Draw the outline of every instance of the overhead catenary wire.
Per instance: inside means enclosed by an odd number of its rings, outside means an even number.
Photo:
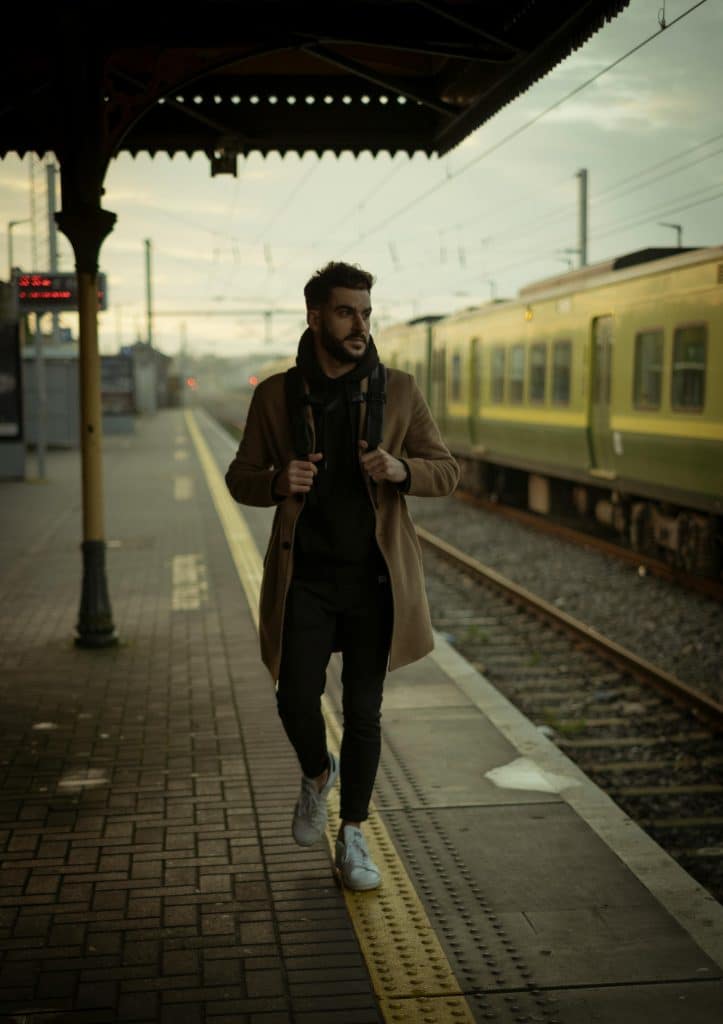
[[[360,214],[368,202],[383,189],[405,164],[404,160],[396,162],[382,178],[359,200],[341,216],[337,215],[330,221],[330,225],[341,224],[356,214]],[[308,253],[308,244],[305,244],[298,255],[291,256],[279,266],[278,271],[282,272],[299,258],[301,252]],[[319,243],[314,243],[312,247],[317,248]]]
[[[696,151],[723,139],[723,133],[719,133],[714,136],[692,146],[683,149],[633,174],[620,179],[597,193],[595,199],[600,200],[624,185],[656,170],[685,156],[689,156]],[[700,158],[700,160],[706,160],[723,151],[719,149]],[[683,168],[677,168],[668,173],[672,174]]]
[[[317,158],[297,182],[265,224],[263,228],[257,232],[252,241],[252,246],[258,244],[261,240],[265,240],[269,231],[280,217],[289,207],[300,191],[305,186],[312,175],[320,167],[321,160]]]
[[[455,170],[447,172],[443,178],[384,218],[343,250],[344,253],[354,244],[358,244],[422,202],[430,196],[470,169],[539,122],[542,118],[568,101],[651,42],[705,4],[708,0],[699,0],[666,25],[665,29],[661,28],[641,41],[621,56],[511,132]]]
[[[687,191],[675,197],[658,200],[632,222],[628,217],[615,222],[595,235],[599,238],[606,238],[623,233],[632,227],[656,221],[658,217],[680,212],[716,199],[719,193],[709,196],[704,194],[720,186],[718,181],[702,187]],[[496,234],[485,241],[494,242],[495,250],[503,252],[520,247],[522,254],[529,252],[530,236],[548,227],[549,215],[545,215],[544,223],[526,223],[524,241],[517,237],[509,237],[509,228],[505,229],[508,237],[499,239]],[[404,265],[405,274],[413,273],[420,268],[429,265],[430,261],[449,264],[445,238],[449,229],[445,228],[441,233],[437,228],[433,251],[437,253],[436,260],[428,250],[418,259]],[[550,255],[541,253],[523,261],[515,260],[501,267],[493,264],[489,266],[490,273],[497,275],[509,270],[535,263],[549,262]],[[387,252],[391,257],[396,270],[402,269],[399,257],[399,243],[405,244],[409,239],[403,238],[392,242],[379,240],[379,253]],[[469,265],[471,258],[470,247],[463,247],[465,257],[456,261],[461,265]],[[568,230],[567,223],[561,223],[557,234],[561,245]],[[485,267],[489,262],[489,253],[475,257],[485,261]],[[559,211],[555,210],[553,216],[559,220]],[[479,279],[479,271],[471,279]],[[396,257],[392,256],[392,249]]]
[[[483,240],[485,250],[494,244],[495,248],[504,250],[519,244],[519,238],[513,236],[519,227],[524,227],[524,243],[528,245],[530,237],[542,230],[549,228],[551,222],[559,222],[561,235],[569,230],[567,216],[574,208],[574,203],[571,201],[563,206],[555,208],[532,220],[527,219],[517,225],[508,223],[498,227],[496,231]],[[637,224],[645,223],[670,211],[671,202],[675,204],[713,188],[718,187],[719,181],[671,199],[667,198],[656,200],[655,211],[662,203],[664,208],[643,217]],[[630,220],[624,220],[601,232],[596,232],[596,238],[606,237],[615,232],[624,230]],[[645,182],[647,186],[691,166],[691,161]],[[610,197],[606,196],[602,201],[602,206],[612,202],[616,202],[635,191],[641,186],[637,185],[616,196]],[[445,232],[461,225],[453,225],[440,232],[439,228],[431,228],[424,232],[424,236],[438,235],[441,241]],[[411,270],[429,263],[429,256],[416,261],[405,269]],[[721,153],[723,148],[692,162],[698,164]],[[402,236],[398,241],[404,244],[423,236]],[[671,157],[665,160],[655,163],[642,174],[671,161]],[[446,250],[442,244],[438,261],[444,265]],[[697,149],[723,136],[718,135],[692,148]],[[680,209],[676,205],[672,212]],[[677,153],[676,158],[680,157],[683,153]],[[380,243],[380,252],[384,246]]]
[[[715,200],[723,196],[723,192],[718,191],[711,195],[704,195],[711,190],[720,188],[719,181],[666,200],[658,201],[637,219],[633,221],[627,218],[613,224],[598,234],[598,238],[606,238],[623,233],[631,228],[655,221],[661,216],[671,215]],[[535,263],[550,262],[550,254],[539,253],[527,259],[514,259],[509,263],[502,266],[485,264],[485,269],[492,275],[497,276],[507,271]],[[517,238],[496,244],[497,250],[503,252],[519,247],[521,257],[529,252],[529,231],[523,241]],[[420,259],[405,267],[406,274],[413,273],[419,268],[429,264],[429,255],[422,255]],[[461,283],[480,280],[480,271],[474,274],[464,277]]]
[[[612,234],[648,223],[658,217],[684,211],[717,199],[723,196],[723,191],[718,191],[712,195],[702,197],[681,205],[666,205],[662,208],[652,211],[642,216],[640,220],[622,222],[599,233],[599,237],[607,237]],[[719,182],[714,185],[710,185],[698,191],[699,193],[715,187],[721,187]],[[687,197],[678,197],[684,199]]]
[[[661,167],[671,163],[695,152],[723,138],[723,132],[708,139],[679,151],[613,183],[591,197],[590,204],[597,207],[625,197],[638,189],[666,178],[723,153],[723,148],[715,150],[663,173],[653,178],[648,178],[649,174]],[[495,220],[503,213],[512,208],[519,211],[521,201],[518,198],[491,212],[487,210],[473,217],[445,226],[445,230],[461,230],[468,229],[482,220]],[[560,218],[575,209],[575,201],[571,199],[565,203],[551,209],[531,220],[526,217],[524,224],[526,231],[534,230],[536,225]],[[438,226],[431,226],[422,231],[400,238],[405,242],[410,242],[420,238],[439,233]],[[486,237],[487,244],[510,229],[510,222],[503,222],[502,226],[497,226],[494,233]],[[571,184],[568,176],[551,186],[546,186],[546,193],[555,192],[563,186]],[[616,191],[624,185],[642,179],[647,179],[617,195],[610,198],[610,194]],[[527,197],[527,203],[539,201],[539,197],[537,193]]]

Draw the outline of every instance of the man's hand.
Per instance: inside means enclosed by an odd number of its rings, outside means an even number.
[[[361,464],[364,469],[375,483],[386,480],[396,483],[402,483],[406,478],[407,472],[404,463],[390,454],[380,447],[370,452],[365,452],[369,444],[363,440],[359,442]]]
[[[292,460],[281,472],[274,482],[274,491],[279,495],[284,497],[299,493],[307,493],[311,490],[315,475],[319,472],[315,464],[323,459],[323,453],[317,452],[309,455],[308,460]]]

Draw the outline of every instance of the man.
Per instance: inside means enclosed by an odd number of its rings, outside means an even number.
[[[305,847],[321,840],[327,820],[326,797],[341,774],[341,820],[335,862],[341,880],[352,890],[374,889],[380,884],[380,872],[369,856],[360,824],[366,820],[381,749],[380,713],[385,672],[423,657],[434,647],[419,546],[402,494],[441,496],[451,493],[458,481],[458,467],[443,442],[422,395],[411,375],[390,368],[385,383],[370,330],[372,276],[358,267],[334,261],[312,276],[305,288],[308,329],[302,334],[293,375],[275,374],[258,385],[250,406],[243,438],[225,479],[235,500],[252,506],[277,506],[265,560],[261,593],[260,636],[262,657],[276,683],[280,718],[301,763],[302,783],[291,829],[296,842]],[[329,658],[334,649],[342,652],[344,733],[339,760],[327,748],[320,702]],[[384,402],[381,444],[372,434],[379,429],[380,402]]]

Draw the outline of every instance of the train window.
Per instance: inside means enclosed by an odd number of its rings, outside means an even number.
[[[531,402],[544,402],[546,390],[546,377],[547,347],[545,343],[536,343],[531,346],[530,351],[530,368],[529,397]]]
[[[676,328],[674,336],[672,376],[672,393],[671,397],[673,409],[692,411],[703,409],[705,397],[706,352],[707,334],[707,325],[698,324]]]
[[[454,353],[451,360],[450,395],[452,401],[461,401],[462,397],[461,372],[461,355],[458,353]]]
[[[510,350],[509,383],[509,402],[522,403],[524,395],[524,345],[513,345]]]
[[[492,348],[491,357],[491,402],[504,402],[505,349],[502,346]]]
[[[509,400],[518,403],[524,398],[524,345],[513,345],[510,351],[510,381]]]
[[[570,341],[556,341],[553,346],[553,358],[552,401],[559,404],[569,404],[570,398],[571,366],[571,358],[572,350]]]
[[[635,341],[634,387],[634,403],[637,408],[644,409],[656,409],[660,407],[662,390],[662,371],[664,338],[662,330],[650,330],[637,333]]]

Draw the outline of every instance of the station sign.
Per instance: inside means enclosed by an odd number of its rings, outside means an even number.
[[[78,311],[77,277],[75,273],[21,273],[15,273],[18,307],[20,312],[44,313],[49,312]],[[107,287],[105,273],[97,273],[98,297],[98,310],[107,310]]]

